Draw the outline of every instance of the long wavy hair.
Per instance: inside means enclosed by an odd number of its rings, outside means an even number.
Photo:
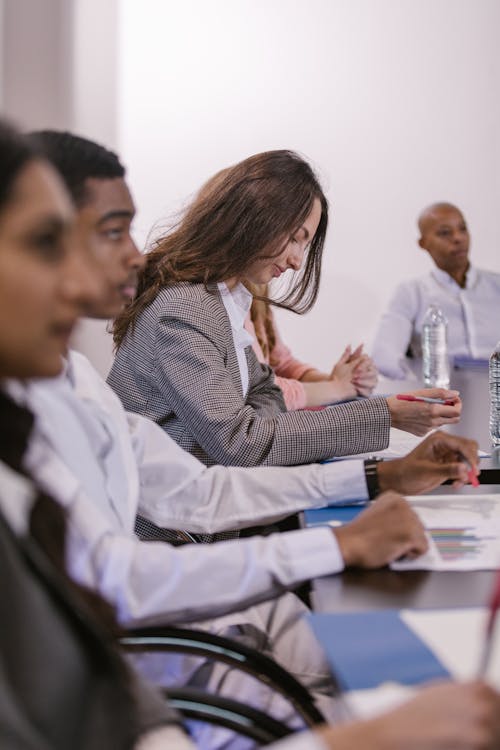
[[[311,242],[303,267],[281,297],[269,301],[302,314],[311,308],[317,296],[320,278],[322,254],[328,222],[328,203],[317,178],[310,165],[296,153],[284,149],[260,153],[219,172],[205,184],[185,211],[179,222],[169,231],[156,239],[146,257],[146,263],[140,272],[137,293],[134,300],[115,321],[113,333],[116,346],[120,346],[126,334],[146,307],[153,302],[162,288],[184,281],[209,285],[235,277],[242,278],[256,259],[278,255],[293,234],[301,227],[312,209],[315,199],[321,203],[321,217],[317,231]]]

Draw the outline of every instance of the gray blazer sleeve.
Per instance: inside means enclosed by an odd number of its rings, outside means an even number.
[[[340,405],[320,411],[286,411],[281,392],[274,384],[272,372],[258,362],[250,348],[246,351],[249,368],[249,387],[247,395],[243,396],[238,366],[229,322],[218,293],[211,294],[200,290],[200,285],[177,285],[185,292],[164,290],[151,308],[141,318],[132,336],[128,337],[120,349],[108,380],[121,398],[126,409],[152,417],[182,446],[208,463],[248,466],[261,465],[290,465],[313,462],[335,455],[340,456],[381,449],[388,445],[390,418],[385,399],[372,399]]]

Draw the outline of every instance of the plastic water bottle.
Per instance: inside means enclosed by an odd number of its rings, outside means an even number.
[[[490,422],[489,420],[490,435],[493,446],[500,446],[500,342],[498,342],[489,360],[489,383],[490,405]]]
[[[421,341],[422,345],[423,376],[425,387],[432,387],[449,388],[450,372],[447,342],[447,320],[437,304],[431,304],[427,310],[423,320]]]

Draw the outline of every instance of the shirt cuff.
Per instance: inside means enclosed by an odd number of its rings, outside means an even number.
[[[357,500],[369,500],[363,461],[359,460],[350,460],[335,460],[328,463],[324,464],[325,472],[325,488],[328,499],[327,504],[332,505],[343,504]]]
[[[287,552],[289,557],[292,579],[297,581],[310,579],[338,573],[344,569],[344,562],[335,535],[330,527],[321,527],[289,532],[282,536],[288,548]]]

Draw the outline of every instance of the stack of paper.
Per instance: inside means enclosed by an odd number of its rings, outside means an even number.
[[[413,560],[404,560],[393,563],[391,567],[397,570],[426,569],[431,570],[481,570],[496,569],[500,567],[500,494],[448,495],[415,496],[407,498],[418,515],[426,529],[430,548],[426,554]]]

